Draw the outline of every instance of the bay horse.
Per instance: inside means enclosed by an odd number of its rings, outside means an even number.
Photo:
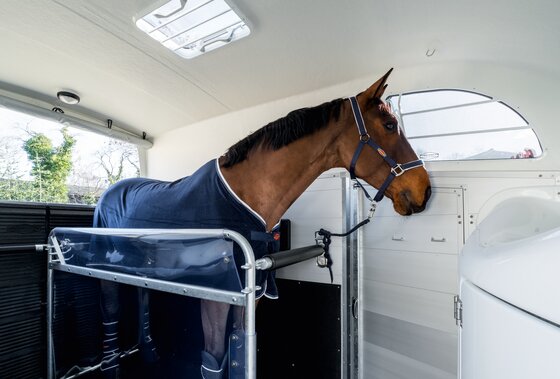
[[[360,178],[379,190],[376,201],[385,195],[392,200],[395,211],[404,216],[423,211],[431,193],[428,174],[404,135],[389,107],[381,100],[391,70],[356,97],[336,99],[314,107],[296,110],[258,130],[229,148],[224,155],[207,163],[191,176],[170,183],[141,178],[127,179],[117,183],[106,191],[98,203],[95,212],[94,227],[159,228],[225,228],[237,231],[248,239],[257,259],[277,249],[275,243],[265,239],[254,237],[255,233],[265,235],[276,230],[280,219],[290,206],[320,174],[332,168],[341,167],[349,170],[352,178]],[[204,379],[219,379],[224,377],[226,324],[231,305],[202,299],[201,314],[204,338],[201,372]],[[117,283],[102,282],[102,310],[104,325],[104,358],[109,359],[119,354],[117,334],[119,303]],[[149,330],[147,301],[143,301],[144,313],[141,351],[148,357],[155,358],[155,350]],[[277,296],[273,275],[260,271],[256,283],[263,289],[256,295]],[[116,362],[105,370],[108,377],[114,374],[118,366]],[[234,320],[241,321],[239,307],[234,307],[238,315]],[[218,210],[209,209],[214,202]]]

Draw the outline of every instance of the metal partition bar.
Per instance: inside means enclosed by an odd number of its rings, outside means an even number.
[[[237,305],[245,305],[245,295],[237,292],[221,290],[198,286],[172,282],[164,280],[142,277],[129,274],[82,267],[68,264],[53,262],[50,266],[55,270],[96,278],[117,283],[124,284],[175,294],[209,300]]]
[[[241,247],[245,255],[246,263],[242,267],[245,271],[245,287],[242,292],[247,296],[246,301],[246,307],[244,316],[245,320],[245,336],[246,340],[245,349],[245,357],[246,361],[245,368],[245,378],[256,379],[257,374],[256,367],[256,352],[257,348],[256,339],[256,318],[255,314],[256,308],[256,301],[255,297],[256,285],[256,267],[254,255],[251,247],[248,241],[240,234],[234,231],[224,230],[224,236],[231,239]]]
[[[246,307],[244,315],[246,341],[245,348],[245,379],[256,379],[256,358],[255,297],[256,283],[255,274],[256,270],[254,254],[250,244],[242,235],[235,231],[220,229],[168,229],[164,230],[142,229],[147,233],[156,231],[160,235],[178,236],[179,235],[209,238],[221,238],[230,239],[239,245],[244,255],[245,263],[242,267],[245,271],[245,286],[240,293],[236,292],[178,283],[156,279],[141,277],[127,274],[71,265],[60,261],[59,256],[63,256],[55,239],[48,246],[49,254],[48,263],[47,286],[47,379],[54,379],[55,375],[53,357],[54,349],[52,333],[53,304],[53,280],[54,270],[112,281],[114,282],[176,294],[232,304]],[[87,228],[75,228],[76,230],[85,231],[91,230],[106,235],[111,235],[111,229]],[[126,229],[114,229],[115,233],[126,232]]]
[[[343,267],[343,277],[341,309],[342,325],[342,369],[341,378],[346,379],[358,379],[358,373],[359,350],[358,343],[359,324],[358,313],[359,302],[358,279],[358,234],[361,230],[359,228],[357,233],[353,233],[345,237],[344,245],[345,247],[345,257]],[[346,174],[342,179],[343,198],[344,230],[348,230],[364,218],[359,213],[358,201],[360,200],[359,193],[359,188]]]

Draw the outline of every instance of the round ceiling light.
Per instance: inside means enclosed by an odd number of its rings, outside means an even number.
[[[65,91],[59,91],[57,94],[57,98],[61,101],[67,104],[74,105],[79,103],[80,99],[80,97],[76,94],[71,92]]]

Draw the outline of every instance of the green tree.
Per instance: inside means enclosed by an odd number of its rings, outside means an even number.
[[[75,139],[69,133],[66,127],[60,130],[64,139],[62,143],[59,147],[54,147],[51,140],[42,133],[33,133],[31,137],[25,141],[23,147],[28,157],[32,164],[31,174],[34,178],[33,185],[37,195],[32,200],[46,202],[62,202],[66,203],[68,200],[68,190],[66,181],[72,169],[72,149],[75,143]]]

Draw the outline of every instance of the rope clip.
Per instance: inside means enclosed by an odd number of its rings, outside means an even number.
[[[377,206],[377,202],[373,200],[371,203],[368,215],[368,219],[370,220],[374,216]]]

